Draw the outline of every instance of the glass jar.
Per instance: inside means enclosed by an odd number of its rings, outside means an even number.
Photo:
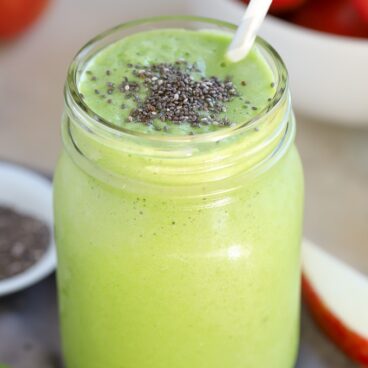
[[[303,181],[300,160],[293,142],[295,129],[285,67],[277,53],[263,39],[257,39],[256,46],[273,72],[277,91],[267,107],[253,118],[235,127],[227,127],[211,133],[189,136],[149,135],[118,128],[94,114],[84,102],[78,90],[78,78],[89,59],[105,46],[131,33],[160,28],[215,29],[234,33],[235,26],[221,21],[192,17],[163,17],[124,24],[98,36],[80,50],[70,67],[65,89],[66,108],[62,124],[64,149],[56,170],[54,187],[56,237],[58,252],[58,285],[64,354],[68,368],[264,368],[292,368],[298,344],[300,270],[299,257],[303,201]]]

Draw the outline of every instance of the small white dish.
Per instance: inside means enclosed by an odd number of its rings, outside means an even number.
[[[38,262],[22,273],[0,281],[0,296],[2,296],[21,290],[34,284],[41,280],[53,272],[56,267],[56,252],[53,233],[52,186],[51,182],[45,178],[31,171],[19,166],[8,163],[0,162],[0,206],[9,206],[22,213],[26,213],[43,221],[48,225],[51,233],[50,243],[46,252]]]

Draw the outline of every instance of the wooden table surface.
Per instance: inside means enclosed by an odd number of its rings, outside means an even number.
[[[81,45],[92,36],[112,25],[128,19],[150,15],[180,13],[191,13],[189,2],[176,0],[158,0],[154,1],[136,0],[127,7],[122,6],[125,0],[107,0],[103,2],[95,0],[65,0],[53,2],[44,18],[35,26],[31,32],[16,42],[0,48],[0,158],[17,162],[47,173],[52,173],[60,148],[59,125],[63,104],[62,90],[67,66],[72,56]],[[298,124],[297,141],[305,168],[306,194],[305,235],[368,275],[368,129],[355,129],[313,122],[297,114]],[[14,368],[60,368],[54,280],[52,277],[25,291],[0,300],[0,362],[12,364]],[[345,359],[318,331],[304,312],[302,322],[302,345],[298,368],[332,368],[355,367],[352,363]]]

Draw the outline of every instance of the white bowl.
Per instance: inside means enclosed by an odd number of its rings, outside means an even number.
[[[39,175],[31,171],[12,164],[0,162],[0,205],[11,207],[21,212],[34,216],[47,224],[51,232],[50,243],[46,252],[38,262],[24,272],[4,280],[0,281],[0,296],[15,292],[32,285],[49,275],[56,267],[56,254],[52,231],[53,227],[52,196],[52,185],[50,181]]]
[[[317,120],[348,125],[364,125],[368,127],[368,40],[337,36],[315,31],[286,22],[269,15],[263,24],[260,35],[268,41],[279,53],[288,67],[294,109],[302,114]],[[192,12],[198,15],[208,16],[229,21],[238,24],[245,9],[245,5],[238,0],[191,0]]]
[[[262,28],[261,35],[275,47],[286,63],[289,73],[294,108],[306,116],[327,122],[348,125],[368,125],[368,40],[348,37],[337,36],[311,30],[287,22],[273,17],[268,17]]]

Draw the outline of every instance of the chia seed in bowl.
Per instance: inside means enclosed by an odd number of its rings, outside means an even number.
[[[0,206],[0,281],[21,273],[25,271],[39,261],[45,253],[48,247],[50,240],[50,231],[48,225],[35,217],[19,212],[10,207]]]

